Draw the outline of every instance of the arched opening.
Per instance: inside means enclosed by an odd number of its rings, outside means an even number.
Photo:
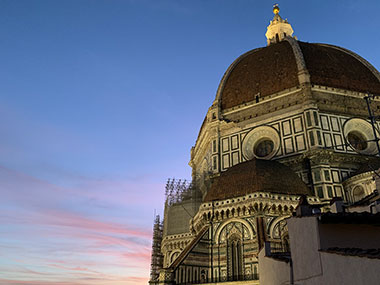
[[[207,272],[205,270],[201,270],[201,275],[200,282],[202,283],[206,283],[208,281],[207,278]]]
[[[365,197],[365,192],[363,186],[359,185],[355,187],[352,192],[353,194],[353,201],[356,202],[360,200]]]
[[[276,43],[278,43],[280,41],[278,33],[276,33]]]
[[[241,238],[237,235],[233,235],[233,236],[229,238],[228,247],[229,258],[228,259],[229,276],[229,280],[236,281],[241,279],[242,277],[242,243]]]

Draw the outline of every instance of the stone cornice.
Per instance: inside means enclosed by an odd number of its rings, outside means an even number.
[[[349,154],[351,153],[343,153],[335,152],[334,150],[330,149],[315,148],[306,152],[302,154],[302,159],[309,158],[312,163],[317,165],[322,164],[326,164],[330,165],[332,164],[346,163],[350,163],[358,165],[359,164],[366,163],[376,158],[370,156],[364,155],[360,155],[355,153]]]
[[[318,85],[312,84],[311,89],[312,91],[316,91],[330,94],[334,94],[339,95],[346,96],[350,97],[363,99],[367,94],[362,92],[354,91],[332,87]],[[374,101],[380,101],[380,98],[375,98]]]
[[[349,178],[343,182],[344,187],[351,185],[349,184],[354,184],[360,182],[370,180],[372,181],[375,174],[374,175],[373,171],[367,171],[369,172],[362,173]]]
[[[267,96],[264,97],[259,100],[261,101],[257,103],[255,100],[242,104],[233,107],[228,109],[225,109],[222,113],[223,116],[229,115],[238,112],[251,108],[253,106],[259,106],[265,103],[270,102],[279,98],[280,98],[291,95],[298,92],[302,90],[302,89],[298,87],[294,87],[294,88],[287,89],[283,91]]]
[[[162,241],[161,248],[166,250],[170,248],[174,249],[175,248],[180,248],[177,246],[181,244],[181,243],[185,246],[187,243],[193,239],[193,235],[190,233],[182,233],[184,234],[167,235]]]

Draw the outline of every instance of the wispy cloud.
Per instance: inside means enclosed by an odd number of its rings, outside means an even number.
[[[96,284],[103,285],[101,284],[113,285],[117,285],[140,284],[147,284],[149,279],[147,278],[132,276],[120,278],[117,281],[112,278],[105,279],[97,278],[83,278],[73,281],[56,281],[34,280],[32,281],[22,280],[0,279],[0,284],[5,285],[79,285],[91,285]]]
[[[91,192],[87,189],[73,188],[59,186],[23,173],[0,167],[0,192],[5,202],[1,204],[0,229],[1,234],[0,241],[0,284],[108,284],[138,284],[147,282],[150,256],[151,234],[151,225],[145,226],[138,225],[134,222],[135,208],[132,212],[129,208],[134,202],[128,201],[128,194],[123,197],[126,201],[107,199],[108,206],[117,208],[126,219],[116,219],[105,211],[89,211],[91,204],[85,204]],[[97,183],[93,181],[88,181],[87,186],[91,185],[95,188],[96,199],[102,200],[102,190],[121,184],[114,181]],[[71,201],[71,195],[76,195],[75,201],[83,202],[83,207],[88,207],[82,211],[78,205],[72,206]],[[7,260],[6,267],[1,260]]]

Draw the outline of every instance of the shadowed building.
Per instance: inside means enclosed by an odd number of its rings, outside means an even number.
[[[225,282],[229,281],[241,284],[260,284],[259,253],[267,242],[271,245],[272,252],[289,252],[289,238],[286,219],[290,217],[299,203],[300,195],[304,196],[308,204],[317,205],[324,212],[330,210],[330,200],[339,197],[347,204],[358,202],[373,192],[376,188],[372,172],[372,167],[378,167],[377,148],[372,127],[367,120],[368,114],[365,98],[367,92],[380,94],[380,74],[372,65],[355,53],[337,46],[298,41],[294,36],[291,25],[279,16],[279,7],[275,6],[273,19],[268,27],[266,35],[268,46],[252,50],[242,55],[234,61],[224,74],[214,100],[205,117],[195,145],[191,150],[192,183],[169,181],[166,188],[167,192],[163,224],[163,235],[160,243],[163,262],[158,279],[151,279],[152,284],[175,284]],[[380,100],[374,99],[371,106],[376,109],[380,109]]]
[[[380,278],[380,203],[377,203],[377,208],[373,212],[353,213],[346,212],[343,207],[332,207],[331,212],[314,215],[299,212],[296,216],[287,220],[289,239],[289,252],[272,253],[270,243],[265,243],[265,250],[260,251],[259,257],[260,279],[260,284],[266,285],[275,284],[366,284],[371,285],[379,284]],[[334,204],[340,204],[339,200]]]

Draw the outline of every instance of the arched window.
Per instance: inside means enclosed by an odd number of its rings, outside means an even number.
[[[245,241],[249,241],[256,244],[256,234],[247,222],[243,220],[240,221],[227,222],[219,228],[216,233],[216,243],[219,245],[217,251],[223,259],[223,264],[227,266],[221,269],[220,273],[214,276],[220,281],[229,281],[244,280],[245,275],[252,276],[251,270],[245,270],[245,258],[244,253],[248,254],[252,254],[256,251],[248,246],[247,248]]]
[[[201,283],[206,283],[207,281],[207,271],[203,270],[201,270],[201,278],[200,279]]]
[[[278,43],[280,41],[278,33],[276,33],[276,43]]]
[[[352,192],[353,194],[353,198],[354,202],[356,202],[360,200],[365,197],[365,193],[364,188],[360,185],[359,185],[355,187]]]
[[[234,235],[229,238],[228,245],[228,257],[229,280],[234,280],[232,281],[240,280],[242,277],[242,244],[241,237],[237,235]]]

